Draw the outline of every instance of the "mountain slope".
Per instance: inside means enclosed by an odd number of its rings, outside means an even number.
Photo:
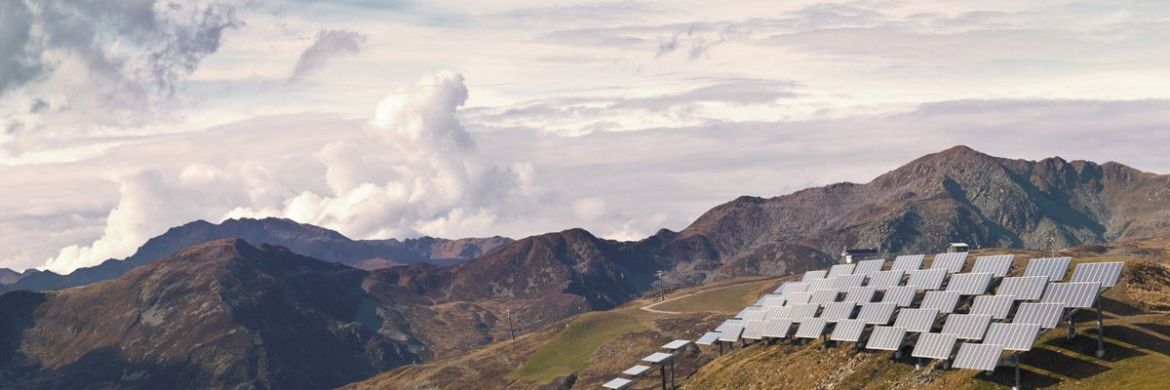
[[[53,290],[83,285],[116,277],[135,267],[164,257],[195,244],[225,238],[239,238],[254,243],[282,246],[303,255],[366,269],[384,268],[389,266],[424,262],[445,265],[456,264],[478,256],[512,240],[503,237],[475,238],[452,240],[424,237],[401,241],[393,239],[381,240],[352,240],[335,231],[285,219],[267,218],[263,219],[229,219],[218,225],[200,220],[170,229],[165,233],[149,240],[131,256],[123,260],[108,260],[97,266],[79,269],[65,276],[51,272],[39,272],[22,277],[0,290]]]
[[[41,293],[23,291],[0,295],[0,309],[3,313],[0,329],[0,386],[18,388],[61,388],[85,384],[92,387],[145,388],[195,388],[218,387],[270,388],[318,388],[335,386],[363,378],[387,368],[418,361],[420,346],[378,334],[381,320],[374,314],[373,300],[360,289],[366,272],[293,254],[285,249],[271,246],[254,247],[243,241],[228,239],[197,245],[162,260],[135,269],[114,280],[59,292]]]

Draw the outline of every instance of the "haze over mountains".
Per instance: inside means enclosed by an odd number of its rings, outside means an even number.
[[[79,288],[44,293],[16,292],[0,295],[0,384],[37,389],[71,381],[127,388],[229,386],[312,388],[343,384],[401,364],[469,350],[507,337],[505,310],[511,310],[519,332],[537,329],[586,311],[609,309],[648,292],[654,285],[654,272],[665,269],[669,286],[696,284],[738,275],[780,275],[823,267],[835,261],[842,247],[877,247],[887,254],[938,251],[949,242],[960,241],[980,246],[1043,248],[1140,238],[1170,231],[1170,176],[1146,173],[1115,163],[1099,164],[1053,158],[1035,162],[992,157],[961,146],[915,160],[866,184],[841,183],[772,198],[742,197],[710,210],[681,232],[664,231],[637,242],[603,240],[579,228],[502,243],[499,238],[458,245],[387,245],[400,251],[394,261],[415,263],[372,270],[354,269],[375,257],[379,243],[347,242],[335,232],[282,220],[230,221],[218,226],[196,221],[150,241],[131,260],[107,262],[124,268],[115,279]],[[223,227],[263,225],[264,237],[288,249],[249,243],[254,237],[231,236],[259,230]],[[327,372],[303,372],[315,358],[347,367]],[[467,257],[475,258],[450,267],[427,263]],[[180,331],[174,324],[198,324],[197,330]],[[201,240],[240,237],[200,244]]]

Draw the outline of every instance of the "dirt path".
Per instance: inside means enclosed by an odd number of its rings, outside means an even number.
[[[714,288],[697,291],[681,295],[640,307],[640,309],[651,313],[675,315],[678,314],[685,314],[682,312],[678,312],[653,309],[656,306],[676,300],[685,298],[699,294],[703,294],[744,285],[744,284],[757,283],[768,280],[779,279],[779,277],[775,278],[761,279],[740,282]]]

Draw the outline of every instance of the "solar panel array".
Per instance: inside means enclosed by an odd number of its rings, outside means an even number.
[[[1120,262],[1078,264],[1068,282],[1061,282],[1068,273],[1071,259],[1066,257],[1031,259],[1021,276],[1008,277],[1015,259],[1013,255],[979,256],[969,272],[963,273],[968,253],[936,254],[929,268],[922,269],[925,255],[897,256],[889,270],[883,270],[886,260],[864,260],[854,264],[837,264],[828,269],[806,272],[800,282],[785,282],[732,319],[694,341],[698,345],[764,339],[815,339],[824,336],[835,342],[860,342],[870,331],[864,349],[895,351],[907,343],[913,346],[911,356],[932,359],[952,359],[954,368],[993,371],[1005,352],[1029,351],[1042,331],[1057,328],[1067,312],[1094,306],[1102,289],[1113,287],[1118,283],[1124,264]],[[918,333],[917,337],[907,338],[907,333]],[[989,290],[998,285],[993,295]]]

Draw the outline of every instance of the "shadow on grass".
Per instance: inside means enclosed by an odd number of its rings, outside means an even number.
[[[1053,350],[1046,348],[1036,348],[1022,355],[1022,362],[1029,365],[1070,378],[1079,379],[1083,379],[1103,373],[1109,370],[1108,367],[1088,361],[1082,360],[1078,358],[1061,354]]]
[[[1137,325],[1143,328],[1154,332],[1166,337],[1170,337],[1170,325],[1153,323],[1142,323]]]
[[[1102,309],[1107,313],[1123,316],[1127,316],[1145,314],[1143,311],[1129,304],[1106,297],[1101,297],[1100,302]],[[1093,310],[1084,310],[1084,312],[1090,312]]]
[[[1096,330],[1093,330],[1080,334],[1072,340],[1069,340],[1064,337],[1059,337],[1046,341],[1044,344],[1054,347],[1061,348],[1088,358],[1096,358],[1096,352],[1098,348],[1098,344]],[[1147,354],[1133,347],[1126,346],[1111,342],[1107,340],[1104,343],[1104,348],[1106,352],[1105,356],[1099,359],[1110,362],[1115,362],[1131,358],[1148,355]],[[1129,343],[1113,334],[1107,328],[1105,332],[1106,336]]]
[[[1058,378],[1021,367],[1020,371],[1021,375],[1021,383],[1023,387],[1027,389],[1044,388],[1055,386],[1061,382]],[[976,379],[993,383],[1010,388],[1015,386],[1015,371],[1014,366],[999,366],[991,375],[981,374],[975,376]]]
[[[1106,337],[1120,341],[1170,357],[1170,341],[1165,340],[1150,333],[1146,329],[1161,327],[1163,331],[1167,330],[1165,325],[1151,324],[1141,324],[1140,326],[1145,329],[1138,329],[1122,326],[1113,325],[1105,327],[1104,333]],[[1113,353],[1107,346],[1107,354]]]

